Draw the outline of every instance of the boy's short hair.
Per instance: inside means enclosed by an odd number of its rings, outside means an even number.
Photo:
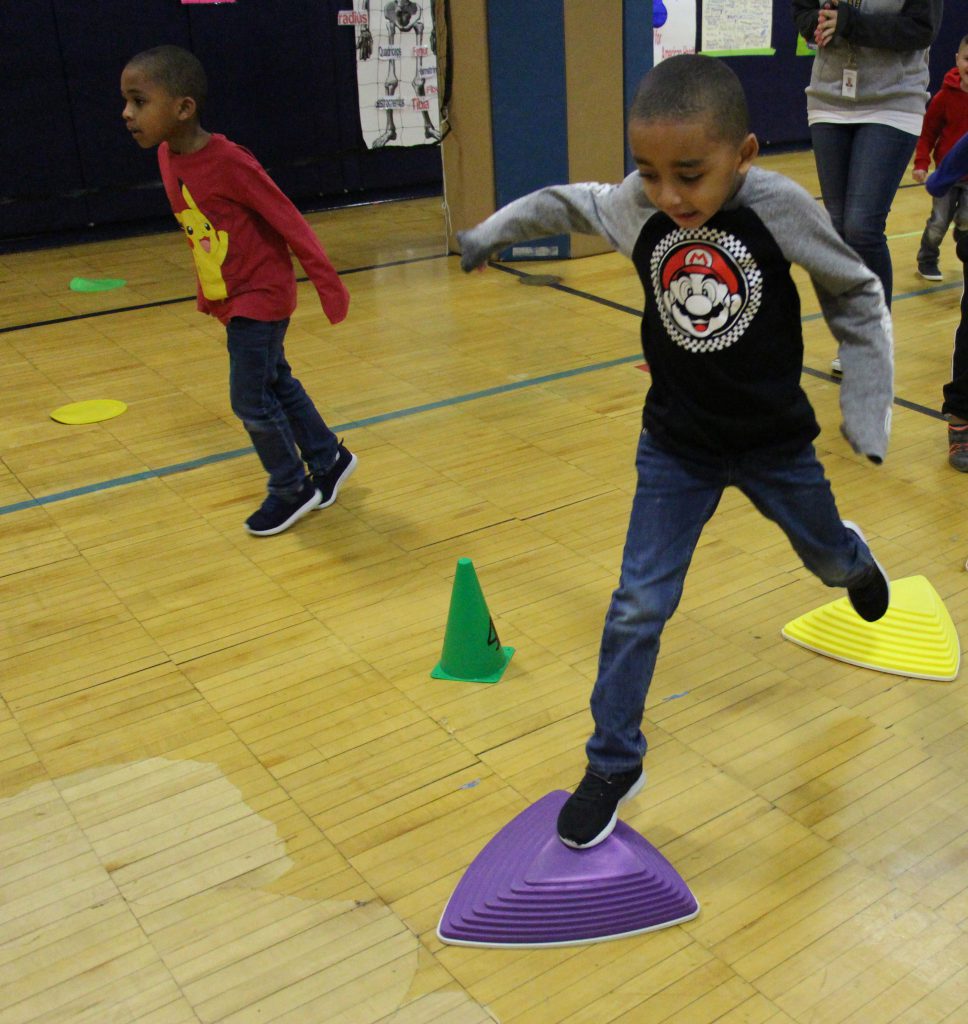
[[[966,46],[968,46],[968,34],[966,34],[960,41],[958,46],[958,50],[960,50]]]
[[[629,111],[629,121],[648,121],[659,120],[686,121],[706,117],[719,136],[729,141],[739,143],[749,134],[749,114],[745,94],[737,75],[719,59],[696,54],[685,54],[667,58],[647,72],[640,83]]]
[[[140,52],[129,60],[128,66],[138,66],[144,69],[151,79],[163,87],[174,97],[187,96],[195,100],[196,105],[199,110],[204,106],[208,92],[207,77],[201,63],[195,55],[184,48],[172,45],[162,45]]]

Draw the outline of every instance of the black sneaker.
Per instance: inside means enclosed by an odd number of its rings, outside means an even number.
[[[860,617],[870,622],[878,621],[888,610],[890,598],[890,588],[888,576],[875,558],[874,563],[861,582],[847,588],[849,600],[854,609]],[[866,540],[858,525],[844,519],[843,525],[853,532],[866,544]]]
[[[917,273],[924,279],[932,281],[940,281],[944,279],[939,267],[938,261],[924,261],[919,261],[917,265]]]
[[[313,474],[313,482],[321,495],[321,500],[317,508],[322,509],[331,506],[336,500],[339,490],[343,483],[354,471],[358,462],[357,456],[349,451],[340,440],[337,459],[333,466],[324,473]]]
[[[557,821],[558,838],[567,846],[577,849],[592,847],[604,841],[612,832],[616,824],[619,806],[636,795],[645,784],[645,772],[639,767],[627,772],[602,776],[588,768],[582,781],[560,810]]]
[[[281,533],[318,505],[321,499],[320,492],[307,477],[298,496],[291,502],[272,494],[268,495],[261,507],[246,520],[245,527],[252,535],[267,536]]]
[[[949,447],[948,461],[950,466],[962,472],[968,472],[968,424],[952,424],[948,425],[947,432]]]

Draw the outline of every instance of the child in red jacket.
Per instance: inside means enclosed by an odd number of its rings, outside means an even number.
[[[162,46],[137,54],[122,72],[123,121],[141,148],[158,147],[159,167],[169,202],[192,250],[198,284],[198,309],[219,319],[226,327],[230,369],[230,396],[233,412],[241,419],[268,476],[268,496],[244,525],[255,536],[277,535],[313,509],[329,507],[358,461],[326,424],[303,387],[293,375],[284,351],[284,336],[296,302],[296,281],[289,250],[293,251],[315,287],[327,318],[335,325],[346,317],[350,297],[309,225],[248,150],[202,128],[198,118],[208,90],[204,69],[192,53],[176,46]]]
[[[925,183],[933,155],[936,167],[951,148],[968,130],[968,34],[960,42],[956,55],[956,66],[946,74],[941,88],[928,104],[920,137],[916,148],[912,176],[917,183]],[[944,196],[933,199],[932,209],[923,233],[917,257],[918,275],[928,280],[936,281],[944,279],[939,267],[940,245],[950,224],[954,221],[954,235],[956,244],[961,234],[968,233],[968,177],[957,183]]]

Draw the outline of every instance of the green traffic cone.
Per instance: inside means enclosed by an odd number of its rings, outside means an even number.
[[[469,558],[460,558],[457,564],[441,660],[431,672],[432,678],[487,683],[494,683],[499,681],[514,652],[513,647],[502,647],[486,604],[472,563]]]

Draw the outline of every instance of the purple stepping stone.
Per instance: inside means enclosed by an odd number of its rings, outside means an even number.
[[[569,794],[558,789],[544,796],[501,829],[471,863],[446,905],[436,932],[444,943],[475,946],[554,946],[603,941],[668,927],[695,918],[700,906],[684,881],[663,856],[637,832],[620,820],[608,840],[587,850],[568,849],[556,836],[557,814]]]

